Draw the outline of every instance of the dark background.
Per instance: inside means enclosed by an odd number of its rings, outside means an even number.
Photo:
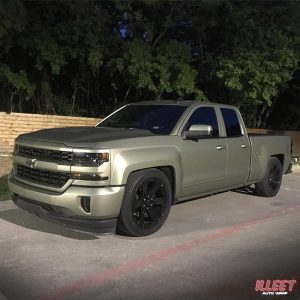
[[[12,1],[0,1],[0,111],[102,117],[125,103],[157,99],[190,99],[227,103],[239,106],[248,127],[294,130],[300,130],[300,70],[299,66],[300,48],[300,1],[161,1],[157,0],[139,1]]]

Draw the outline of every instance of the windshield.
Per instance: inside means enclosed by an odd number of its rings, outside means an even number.
[[[128,105],[113,114],[102,122],[97,125],[97,127],[129,128],[145,129],[151,131],[152,133],[159,134],[167,135],[171,133],[175,125],[186,108],[188,106],[174,105]]]

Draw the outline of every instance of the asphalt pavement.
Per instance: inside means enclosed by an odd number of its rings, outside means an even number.
[[[282,187],[278,195],[273,198],[255,197],[250,190],[231,191],[179,204],[172,207],[169,218],[161,230],[155,234],[144,238],[136,238],[114,235],[99,236],[81,232],[41,219],[15,207],[11,201],[0,202],[0,300],[7,299],[17,300],[36,299],[143,299],[207,300],[288,299],[300,299],[300,171],[284,176]],[[288,295],[276,295],[276,285],[263,291],[255,291],[257,280],[262,280],[262,284],[272,284],[276,280],[287,280],[277,282]],[[292,291],[288,290],[288,280],[294,280]]]

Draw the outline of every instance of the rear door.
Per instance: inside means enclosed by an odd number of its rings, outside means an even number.
[[[246,181],[249,175],[251,150],[249,138],[242,125],[242,120],[240,115],[234,108],[222,107],[220,108],[223,119],[226,132],[227,161],[227,177],[228,187],[231,187],[243,185]]]

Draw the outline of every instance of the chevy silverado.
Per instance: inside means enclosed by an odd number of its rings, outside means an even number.
[[[227,105],[190,101],[149,101],[126,105],[114,112],[94,127],[73,127],[46,129],[21,135],[16,139],[14,153],[13,168],[9,176],[9,186],[14,204],[39,216],[82,230],[105,232],[117,231],[134,236],[144,236],[156,232],[164,223],[168,215],[172,204],[254,184],[256,194],[265,197],[275,196],[280,188],[282,175],[289,171],[291,160],[291,141],[289,136],[248,135],[242,118],[237,108]]]

